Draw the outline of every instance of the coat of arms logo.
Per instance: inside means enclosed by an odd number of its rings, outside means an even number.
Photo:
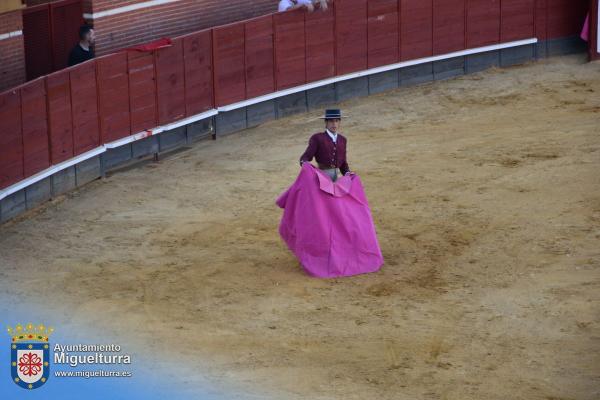
[[[50,345],[48,341],[49,336],[54,332],[53,328],[47,328],[42,324],[35,326],[30,323],[23,327],[20,323],[13,328],[9,326],[7,330],[11,338],[11,370],[12,380],[19,386],[25,389],[35,389],[41,387],[49,378],[50,353],[49,349]]]

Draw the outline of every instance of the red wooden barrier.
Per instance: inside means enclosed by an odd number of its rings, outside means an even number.
[[[0,188],[8,186],[17,182],[24,178],[23,157],[23,144],[21,120],[21,105],[20,90],[17,89],[0,94]]]
[[[63,70],[47,76],[46,81],[47,86],[50,145],[51,163],[56,164],[65,161],[74,156],[73,143],[72,120],[70,78],[70,70]]]
[[[597,3],[591,0],[339,0],[326,12],[306,13],[302,11],[282,13],[190,34],[175,40],[171,47],[152,52],[126,52],[114,54],[53,74],[0,95],[0,189],[42,170],[105,143],[220,106],[230,104],[277,90],[381,65],[460,50],[466,46],[471,48],[535,36],[541,40],[578,35],[589,8],[596,12]],[[59,8],[65,5],[76,5],[79,0],[66,0],[47,7]],[[64,44],[53,52],[66,55],[70,47]],[[55,22],[67,16],[67,8],[56,13]],[[31,10],[24,29],[35,19]],[[597,39],[594,31],[590,45],[595,49]],[[592,14],[592,28],[597,28],[596,14]],[[37,18],[39,24],[49,24],[48,18]],[[70,28],[62,23],[65,35]],[[592,57],[600,55],[591,49]]]
[[[398,0],[370,0],[368,3],[368,67],[371,68],[384,65],[396,63],[399,59],[399,25]]]
[[[303,10],[289,12],[274,14],[275,50],[276,82],[278,90],[300,85],[306,83],[306,56],[304,14]]]
[[[433,0],[433,54],[435,55],[459,51],[465,49],[465,0]]]
[[[535,0],[502,0],[501,5],[501,41],[505,42],[530,38],[534,37],[535,2]]]
[[[402,60],[409,60],[432,56],[432,16],[433,12],[431,0],[400,0],[401,4],[400,17],[400,55]]]
[[[72,109],[74,155],[78,155],[95,148],[100,145],[100,135],[98,113],[98,98],[96,74],[96,65],[95,61],[90,61],[72,68],[70,74],[71,101]]]
[[[246,22],[245,27],[245,63],[246,85],[246,98],[257,97],[275,91],[274,54],[274,39],[273,18],[271,14],[267,16],[261,17]]]
[[[128,51],[128,58],[129,84],[129,100],[131,127],[129,131],[133,134],[155,127],[157,124],[157,113],[154,57],[152,52],[142,52]]]
[[[186,115],[190,116],[201,113],[213,108],[213,100],[214,95],[213,90],[212,45],[212,30],[206,30],[190,35],[184,37],[185,90],[186,98]]]
[[[241,101],[245,99],[246,86],[245,79],[245,32],[244,23],[238,23],[214,28],[213,33],[214,84],[216,106],[221,106]]]
[[[127,55],[125,51],[96,59],[97,68],[100,121],[100,130],[102,143],[107,143],[128,136],[131,128],[129,109],[129,89]]]
[[[484,46],[498,43],[500,39],[500,0],[467,0],[467,47],[472,48]]]
[[[580,34],[586,15],[589,10],[589,4],[588,0],[547,0],[548,20],[548,39],[572,36],[577,36]]]
[[[306,78],[307,82],[312,82],[328,78],[335,76],[335,23],[334,8],[330,6],[326,12],[321,11],[305,14],[306,65]]]
[[[186,114],[185,97],[185,89],[183,39],[174,39],[171,46],[156,50],[155,57],[157,88],[158,116],[158,124],[166,124],[184,118]]]
[[[535,36],[538,40],[543,41],[547,39],[547,0],[535,0],[535,32]]]
[[[367,0],[338,0],[335,2],[336,28],[336,42],[337,46],[336,55],[336,73],[340,75],[366,69],[368,65],[368,43],[367,39],[368,33],[367,12]]]
[[[49,142],[47,113],[46,106],[47,101],[45,79],[39,79],[26,84],[21,87],[22,123],[24,154],[24,173],[25,177],[33,175],[50,166]]]

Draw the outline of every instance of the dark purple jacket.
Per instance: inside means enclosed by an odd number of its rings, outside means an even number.
[[[317,133],[311,136],[307,149],[301,157],[299,162],[310,162],[314,157],[321,166],[326,166],[329,168],[339,168],[342,174],[346,174],[350,170],[346,158],[346,151],[347,139],[339,133],[337,136],[337,143],[334,143],[333,141],[326,131],[325,132]]]

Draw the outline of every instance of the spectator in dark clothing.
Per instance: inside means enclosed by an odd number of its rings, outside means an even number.
[[[94,43],[94,31],[91,27],[87,25],[82,25],[79,30],[79,36],[80,40],[78,44],[72,49],[69,56],[68,65],[71,66],[79,64],[92,59],[95,57],[92,47]]]

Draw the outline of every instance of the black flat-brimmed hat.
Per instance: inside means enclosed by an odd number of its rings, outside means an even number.
[[[340,109],[329,109],[325,110],[325,114],[323,117],[319,117],[322,119],[326,119],[324,120],[331,119],[342,119],[343,117]]]

